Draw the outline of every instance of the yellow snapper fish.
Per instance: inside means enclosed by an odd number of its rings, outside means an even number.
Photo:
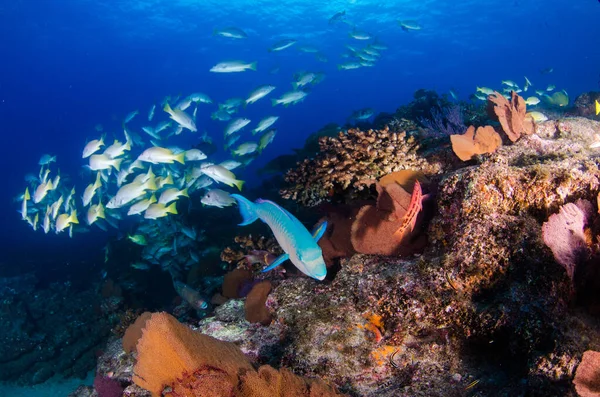
[[[181,126],[195,133],[197,130],[194,120],[186,113],[182,110],[178,109],[172,109],[167,102],[162,109],[169,114],[171,119],[178,123]]]
[[[168,185],[174,185],[174,181],[171,174],[169,174],[165,177],[160,177],[156,178],[156,184],[158,189],[160,189]]]
[[[93,198],[98,188],[102,186],[100,173],[99,172],[96,174],[96,178],[95,182],[87,186],[83,194],[82,200],[84,206],[88,206]]]
[[[187,188],[182,189],[184,190],[179,190],[176,188],[169,188],[162,192],[158,201],[159,204],[167,204],[178,199],[180,196],[189,197]]]
[[[241,144],[231,153],[237,156],[243,156],[249,154],[251,154],[257,151],[259,146],[256,142],[246,142]]]
[[[127,215],[132,216],[130,215],[135,215],[140,214],[147,210],[148,207],[152,204],[157,202],[156,196],[153,193],[152,196],[148,199],[144,199],[132,205],[129,209]]]
[[[119,171],[123,159],[120,158],[116,159],[112,159],[104,154],[95,154],[90,156],[89,166],[92,171],[96,171],[113,168],[117,171]]]
[[[597,99],[596,101],[595,99],[595,113],[597,117],[600,113],[600,104]]]
[[[22,202],[21,213],[22,219],[25,220],[26,220],[27,216],[27,201],[31,200],[31,198],[28,187],[26,187]]]
[[[31,225],[34,231],[36,231],[38,226],[39,220],[39,213],[38,211],[35,215],[35,216]]]
[[[100,139],[93,140],[87,143],[83,150],[82,157],[82,158],[86,158],[97,152],[104,146],[104,141],[102,136]]]
[[[541,122],[548,120],[548,117],[542,113],[538,111],[532,111],[534,112],[529,112],[525,114],[530,117],[534,120],[534,121],[538,123]]]
[[[131,145],[129,141],[128,142],[127,140],[125,144],[123,144],[119,141],[115,139],[114,143],[110,146],[104,150],[103,154],[104,154],[110,158],[113,159],[122,155],[127,151],[131,150]]]
[[[176,207],[176,202],[171,203],[168,207],[163,204],[159,203],[151,204],[145,212],[143,217],[146,219],[156,219],[164,217],[170,214],[178,214]]]
[[[228,61],[226,62],[221,62],[214,66],[209,70],[210,72],[221,73],[242,72],[248,70],[257,71],[257,62],[253,62],[249,63],[241,61]]]
[[[154,179],[149,179],[144,183],[136,182],[132,182],[123,186],[118,190],[116,195],[107,203],[106,208],[112,209],[119,208],[144,195],[147,190],[156,190],[156,187]]]
[[[245,105],[251,104],[255,102],[264,97],[274,90],[277,87],[270,85],[263,85],[254,90],[245,101]]]
[[[50,180],[48,181],[40,184],[36,189],[34,193],[33,200],[36,204],[40,202],[45,198],[49,191],[53,190],[52,181]]]
[[[486,95],[490,95],[494,93],[494,90],[490,89],[492,88],[484,87],[476,87],[476,91]]]
[[[87,213],[87,221],[88,225],[92,225],[95,222],[100,218],[104,219],[105,217],[105,211],[103,206],[101,202],[96,205],[91,205]]]
[[[146,237],[142,234],[137,234],[135,235],[127,235],[128,239],[138,245],[144,246],[147,245],[147,241]]]
[[[50,214],[51,210],[50,207],[47,206],[44,218],[42,225],[42,228],[45,234],[47,234],[50,230],[51,225],[50,222]]]
[[[202,171],[203,173],[215,181],[223,183],[229,186],[236,186],[241,192],[244,181],[235,179],[237,178],[234,173],[221,166],[217,165],[211,165],[203,168]]]
[[[52,219],[56,220],[59,211],[61,206],[63,203],[63,196],[61,195],[57,200],[56,202],[55,202],[50,206]],[[65,206],[65,212],[69,212],[69,210],[67,206]]]
[[[77,224],[79,223],[77,218],[76,211],[74,210],[69,214],[65,214],[67,213],[60,214],[57,218],[55,226],[55,233],[59,233],[63,231],[68,227],[73,224]]]
[[[525,102],[527,106],[534,106],[539,104],[540,103],[540,99],[534,96],[531,96],[527,98]]]
[[[185,151],[178,154],[174,154],[170,149],[159,147],[152,147],[145,150],[138,158],[138,160],[151,163],[156,164],[162,163],[171,164],[175,161],[185,165]]]

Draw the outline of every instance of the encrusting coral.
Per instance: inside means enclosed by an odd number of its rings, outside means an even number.
[[[153,396],[190,397],[283,397],[291,396],[306,397],[316,397],[341,396],[334,389],[320,381],[301,378],[284,369],[279,371],[269,366],[263,366],[256,371],[249,361],[235,344],[219,340],[192,330],[169,314],[164,313],[153,313],[147,322],[137,346],[138,357],[134,369],[133,381],[139,386],[151,392]]]
[[[424,158],[417,154],[419,146],[415,138],[404,133],[391,132],[386,128],[381,130],[373,130],[363,131],[356,129],[350,129],[346,132],[340,132],[337,137],[324,137],[319,140],[320,152],[314,159],[307,159],[300,163],[296,169],[289,170],[285,177],[286,182],[292,186],[280,190],[282,197],[294,200],[306,206],[315,206],[336,194],[346,195],[351,188],[358,187],[363,180],[377,179],[387,174],[404,169],[417,169],[426,174],[431,174],[439,172],[439,167],[428,163]]]

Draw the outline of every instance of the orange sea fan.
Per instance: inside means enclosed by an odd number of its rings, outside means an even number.
[[[463,161],[469,160],[475,155],[494,152],[501,146],[502,142],[500,135],[491,126],[479,127],[476,131],[474,126],[470,126],[464,134],[452,135],[450,136],[453,152]]]
[[[517,141],[521,135],[532,135],[535,131],[534,120],[526,115],[526,105],[525,100],[512,90],[510,103],[501,93],[495,92],[488,96],[488,110],[491,116],[495,116],[500,123],[503,131],[507,134],[508,138],[513,142]]]

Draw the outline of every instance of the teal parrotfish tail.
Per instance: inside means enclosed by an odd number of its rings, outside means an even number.
[[[242,196],[237,194],[231,195],[237,202],[243,221],[240,225],[248,225],[259,219],[266,223],[270,228],[281,247],[285,253],[279,257],[263,271],[271,270],[288,259],[303,273],[318,280],[323,280],[327,272],[321,249],[316,243],[326,230],[326,222],[322,222],[312,235],[303,224],[289,212],[272,201],[257,199],[254,203]]]

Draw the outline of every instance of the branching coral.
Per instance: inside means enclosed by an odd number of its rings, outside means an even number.
[[[322,202],[332,195],[346,193],[350,188],[360,184],[364,180],[372,180],[393,172],[409,168],[418,169],[427,174],[437,172],[434,166],[429,165],[426,160],[417,154],[419,146],[414,137],[408,136],[404,133],[391,132],[386,128],[382,130],[373,130],[363,131],[356,129],[349,129],[346,133],[342,132],[335,138],[320,138],[320,153],[313,159],[304,160],[296,169],[287,172],[285,179],[291,186],[280,191],[281,195],[285,198],[292,199],[308,206],[314,206]]]

